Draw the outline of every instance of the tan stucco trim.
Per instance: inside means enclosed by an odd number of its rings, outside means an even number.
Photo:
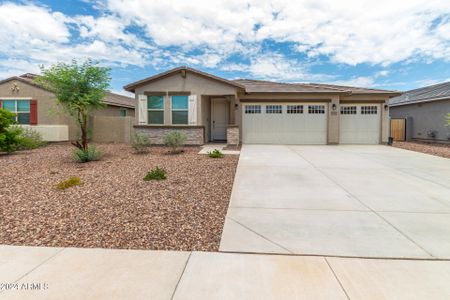
[[[270,102],[295,102],[319,102],[323,103],[324,102],[328,102],[326,103],[333,101],[330,99],[301,99],[295,98],[289,99],[285,99],[277,97],[278,98],[268,99],[263,99],[259,98],[251,99],[242,99],[239,101],[244,103],[247,102],[265,102],[263,103]]]

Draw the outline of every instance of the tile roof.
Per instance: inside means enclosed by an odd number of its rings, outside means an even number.
[[[234,80],[234,81],[244,86],[247,93],[350,93],[350,91],[342,89],[334,88],[330,87],[318,86],[314,84],[298,83],[283,83],[268,81],[257,80],[243,79]]]
[[[107,92],[103,102],[109,105],[132,108],[135,108],[136,104],[136,102],[135,98],[133,98],[114,93],[108,92]]]
[[[366,88],[349,86],[339,85],[330,84],[314,83],[309,83],[312,85],[323,87],[333,88],[345,90],[349,91],[353,94],[400,94],[400,92],[398,91],[387,90],[379,89]]]
[[[450,82],[445,82],[443,83],[437,84],[425,87],[404,92],[401,96],[395,97],[390,100],[390,105],[393,106],[403,105],[420,102],[436,101],[437,100],[450,99]]]

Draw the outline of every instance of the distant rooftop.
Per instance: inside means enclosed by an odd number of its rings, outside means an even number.
[[[107,92],[107,93],[103,101],[105,103],[109,105],[122,107],[135,108],[136,104],[135,100],[134,98],[110,92]],[[26,73],[19,76],[14,76],[1,81],[0,82],[6,82],[4,81],[14,80],[12,79],[23,81],[28,83],[34,85],[33,81],[38,75],[31,73]]]
[[[390,100],[390,105],[393,106],[403,105],[421,102],[426,102],[446,99],[450,99],[450,82],[446,82],[437,84],[404,92],[401,96],[395,97]]]

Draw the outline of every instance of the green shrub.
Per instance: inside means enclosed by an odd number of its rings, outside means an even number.
[[[163,141],[165,145],[172,148],[171,151],[172,153],[176,153],[180,152],[180,148],[182,148],[183,147],[187,137],[185,133],[178,131],[174,131],[170,132],[164,136]]]
[[[12,113],[4,109],[0,109],[0,152],[12,153],[18,149],[19,145],[19,137],[22,131],[22,128],[18,127],[12,125],[16,124],[15,118],[15,114]]]
[[[136,133],[133,137],[132,142],[132,148],[134,149],[135,153],[146,153],[148,152],[148,148],[151,144],[151,142],[148,136],[143,134]]]
[[[163,169],[157,166],[149,172],[147,174],[144,178],[144,181],[157,180],[164,180],[167,178],[166,171]]]
[[[81,179],[78,177],[77,177],[73,176],[75,177],[70,177],[69,179],[59,182],[56,186],[56,188],[60,190],[64,190],[71,187],[76,186],[81,184]]]
[[[21,150],[29,150],[38,148],[43,146],[46,144],[42,139],[42,135],[38,132],[34,130],[31,128],[23,128],[20,135],[19,134],[18,143],[18,148]]]
[[[220,158],[224,157],[224,155],[220,150],[216,149],[212,150],[214,151],[208,152],[208,156],[212,158]]]
[[[80,149],[76,149],[73,154],[73,160],[80,163],[84,163],[92,161],[97,161],[101,159],[102,155],[102,153],[93,146],[89,146],[86,150]]]

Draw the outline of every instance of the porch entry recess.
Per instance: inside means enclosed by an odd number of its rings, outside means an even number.
[[[227,137],[227,129],[229,118],[229,102],[224,98],[211,98],[211,139],[214,141],[226,141]]]

